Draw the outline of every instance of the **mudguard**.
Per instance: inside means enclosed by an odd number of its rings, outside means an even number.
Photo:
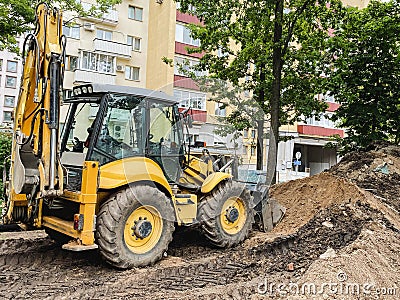
[[[154,182],[162,186],[169,192],[170,196],[173,194],[170,186],[160,166],[151,159],[143,157],[131,157],[111,162],[100,167],[100,176],[99,189],[112,189],[135,182],[144,181],[149,181]]]
[[[206,178],[201,187],[201,192],[204,194],[211,192],[220,182],[224,180],[232,177],[231,175],[226,173],[220,172],[216,172],[211,174]]]

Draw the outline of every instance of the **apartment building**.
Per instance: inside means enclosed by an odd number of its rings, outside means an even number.
[[[339,161],[335,149],[326,147],[328,143],[332,141],[331,137],[337,135],[344,138],[345,131],[335,126],[334,122],[330,120],[330,116],[339,108],[339,104],[335,102],[333,97],[328,95],[317,95],[320,101],[325,101],[328,106],[327,110],[319,115],[304,120],[293,125],[287,125],[280,128],[280,136],[292,137],[291,139],[279,143],[278,148],[277,173],[279,181],[285,181],[314,175],[328,169]]]
[[[22,73],[22,63],[19,57],[15,53],[11,53],[7,51],[0,51],[0,128],[5,129],[12,127],[12,119],[13,109],[16,103],[19,91],[20,82],[20,78]]]
[[[101,83],[146,88],[146,64],[148,44],[149,2],[145,0],[136,0],[134,1],[124,1],[100,16],[75,18],[71,13],[64,12],[64,20],[63,33],[67,36],[66,57],[66,69],[64,79],[64,98],[71,97],[72,89],[75,85],[87,83]],[[80,139],[85,139],[86,130],[92,122],[96,114],[97,108],[93,107],[84,107],[79,116],[79,120],[70,136],[71,140],[76,134],[81,133]],[[90,0],[84,0],[80,2],[85,10],[89,10],[94,2]],[[61,111],[61,120],[64,120],[69,106],[64,106]]]
[[[194,124],[190,130],[191,142],[204,142],[212,152],[242,155],[242,161],[247,169],[255,169],[256,161],[256,147],[257,133],[255,129],[244,131],[242,140],[232,141],[232,136],[224,137],[219,136],[214,133],[217,122],[216,116],[224,116],[229,114],[229,108],[209,100],[210,96],[201,91],[194,81],[187,77],[178,66],[186,62],[190,67],[197,63],[203,54],[189,54],[186,48],[199,46],[199,41],[192,38],[186,24],[199,23],[197,17],[179,12],[179,4],[173,1],[151,0],[124,0],[104,14],[97,17],[74,18],[66,12],[64,16],[64,34],[68,37],[66,51],[67,57],[64,83],[65,97],[70,96],[73,86],[78,84],[94,82],[141,87],[164,91],[177,98],[181,111],[191,106]],[[293,139],[279,144],[277,170],[283,178],[289,179],[294,170],[293,163],[297,152],[302,153],[301,164],[297,169],[300,173],[313,174],[329,167],[336,162],[336,153],[322,147],[328,142],[330,134],[343,135],[343,131],[337,129],[322,115],[320,120],[311,118],[305,122],[280,128],[280,134],[294,137]],[[22,63],[12,54],[1,51],[0,70],[0,124],[11,124],[11,112],[17,97]],[[76,130],[84,130],[92,120],[95,113],[89,110],[82,112],[83,117]],[[364,7],[369,2],[356,0],[347,0],[346,4]],[[328,114],[337,109],[337,104],[328,98]],[[89,10],[93,0],[81,0],[83,7]],[[268,140],[264,141],[264,156],[266,157],[268,146]],[[67,108],[63,108],[61,120],[65,116]],[[173,64],[166,63],[168,59],[172,59]],[[264,170],[266,161],[264,157]]]
[[[65,96],[69,96],[74,85],[79,84],[93,82],[133,86],[165,91],[177,99],[181,111],[191,106],[194,123],[190,133],[192,143],[200,140],[206,143],[208,148],[215,148],[215,152],[227,152],[224,148],[234,145],[226,142],[226,138],[216,136],[213,132],[215,125],[215,115],[223,115],[227,112],[214,103],[207,101],[207,95],[199,91],[199,87],[181,72],[178,66],[187,61],[191,66],[197,63],[201,55],[187,53],[186,47],[195,47],[199,45],[199,41],[192,39],[189,30],[185,25],[192,22],[199,22],[196,18],[187,14],[180,13],[174,1],[162,1],[128,0],[121,3],[98,18],[87,17],[78,19],[69,26],[64,26],[64,33],[68,38],[66,52],[67,56],[66,71],[64,82]],[[92,113],[88,111],[83,113],[88,115],[88,122],[82,122],[79,126],[88,126]],[[84,8],[89,8],[93,2],[81,2]],[[164,62],[163,58],[173,59],[173,66]],[[68,22],[68,13],[63,19]]]
[[[217,122],[217,116],[224,116],[229,112],[229,108],[225,108],[223,104],[220,104],[210,101],[210,95],[201,91],[196,82],[189,78],[182,68],[187,70],[192,66],[196,65],[203,54],[197,53],[188,53],[187,48],[198,47],[200,42],[192,38],[189,30],[186,24],[199,24],[199,20],[195,17],[189,14],[185,14],[179,11],[179,4],[172,1],[165,1],[161,4],[154,0],[150,4],[150,19],[152,20],[149,25],[149,40],[147,64],[147,87],[152,89],[163,90],[168,93],[172,94],[179,103],[180,111],[191,108],[190,112],[193,118],[193,128],[190,129],[190,139],[192,144],[201,145],[203,141],[211,153],[219,154],[232,154],[239,150],[237,145],[232,140],[232,136],[224,137],[218,136],[214,132]],[[170,65],[162,61],[162,57],[172,59],[173,63]],[[201,147],[198,149],[193,149],[195,153],[201,151]]]

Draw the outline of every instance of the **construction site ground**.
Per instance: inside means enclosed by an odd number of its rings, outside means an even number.
[[[368,151],[353,153],[344,157],[341,162],[328,171],[315,176],[285,183],[274,187],[270,195],[287,208],[286,216],[271,233],[253,231],[249,239],[235,248],[222,250],[210,247],[196,230],[185,228],[176,230],[173,241],[163,260],[153,266],[122,271],[114,269],[103,263],[96,251],[84,252],[69,252],[63,250],[48,238],[44,231],[10,232],[0,233],[0,299],[215,299],[400,299],[400,148],[387,145],[373,145]]]

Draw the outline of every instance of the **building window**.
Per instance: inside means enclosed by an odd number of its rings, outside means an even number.
[[[224,103],[216,103],[215,115],[225,117],[226,115],[226,104]]]
[[[331,102],[335,103],[336,102],[335,99],[334,95],[333,95],[329,92],[325,94],[324,97],[325,101],[327,102]]]
[[[82,55],[82,69],[100,72],[103,73],[113,74],[115,71],[115,57],[108,55],[101,54],[89,52],[84,51]]]
[[[11,122],[12,120],[12,112],[10,111],[4,111],[3,114],[3,122]]]
[[[322,113],[317,116],[314,116],[306,119],[305,123],[308,125],[323,127],[328,128],[336,128],[336,126],[335,122],[331,120],[333,114],[331,113]]]
[[[256,153],[256,147],[255,146],[251,146],[250,150],[251,148],[251,156],[254,156]]]
[[[2,71],[2,65],[3,61],[4,60],[0,59],[0,71]]]
[[[105,30],[99,29],[96,32],[96,37],[99,39],[103,40],[112,41],[112,31]]]
[[[78,57],[74,56],[67,56],[66,66],[66,70],[71,71],[73,71],[77,69],[78,67]]]
[[[140,67],[136,67],[126,66],[125,71],[125,79],[130,80],[139,80]]]
[[[217,56],[220,57],[226,57],[230,54],[229,53],[225,51],[220,47],[217,49]]]
[[[190,71],[194,72],[195,76],[199,77],[207,75],[207,71],[203,71],[193,70],[193,69],[199,62],[199,60],[183,58],[184,57],[175,57],[174,60],[174,73],[175,75],[184,76],[188,76]]]
[[[243,132],[243,134],[244,138],[248,138],[248,129],[244,129]]]
[[[193,5],[189,4],[188,7],[188,12],[194,13],[196,10],[196,9]],[[181,6],[180,2],[176,2],[176,9],[179,10],[180,10]]]
[[[204,93],[188,91],[174,89],[174,95],[175,99],[179,102],[179,106],[182,107],[190,107],[194,109],[203,110],[207,109],[206,108],[206,94]]]
[[[256,130],[254,129],[252,129],[251,134],[251,138],[255,138],[256,136]]]
[[[192,38],[190,29],[185,26],[184,24],[178,24],[180,23],[176,24],[176,42],[178,42],[190,45],[197,46],[197,47],[200,46],[200,41],[197,39]]]
[[[127,44],[131,46],[132,46],[132,50],[136,51],[140,51],[141,49],[141,38],[130,36],[128,34],[127,39]]]
[[[64,24],[63,29],[63,34],[69,38],[80,39],[80,27],[78,26],[65,26]]]
[[[15,96],[11,96],[5,95],[4,98],[4,106],[10,107],[14,107],[15,100]]]
[[[128,18],[138,21],[142,21],[143,19],[143,9],[138,7],[133,6],[129,6],[128,11]]]
[[[8,88],[16,88],[16,84],[17,78],[15,77],[10,76],[6,76],[6,82],[5,86]]]
[[[8,72],[12,72],[16,73],[17,71],[17,67],[18,63],[15,61],[7,61],[7,70]]]

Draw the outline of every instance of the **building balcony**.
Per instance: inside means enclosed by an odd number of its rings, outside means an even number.
[[[93,45],[95,52],[99,52],[109,54],[123,58],[130,58],[131,56],[132,46],[122,43],[120,43],[112,41],[95,38],[93,41]]]
[[[186,77],[178,75],[174,75],[174,87],[178,87],[198,91],[201,89],[199,87],[193,79]]]
[[[202,110],[194,109],[190,109],[189,112],[190,115],[192,116],[193,122],[204,123],[207,121],[207,112]],[[179,112],[181,112],[185,110],[187,108],[179,108]]]
[[[77,69],[74,73],[74,83],[98,83],[100,82],[104,84],[115,84],[115,80],[116,76],[112,74],[100,73],[92,71],[87,70]]]
[[[190,24],[202,24],[202,22],[195,16],[187,13],[183,13],[178,10],[176,12],[176,21],[185,23]]]
[[[300,134],[315,136],[319,136],[328,137],[335,135],[338,135],[343,138],[344,136],[344,130],[340,129],[332,128],[327,128],[318,126],[308,125],[297,125],[299,135]]]
[[[88,16],[82,17],[82,19],[91,20],[89,21],[94,21],[98,22],[100,20],[104,23],[111,25],[117,25],[119,20],[118,11],[116,10],[110,9],[105,13],[97,17]],[[84,2],[81,3],[84,10],[84,11],[88,11],[91,9],[92,5],[92,4]]]
[[[328,106],[327,111],[330,112],[335,112],[340,106],[340,104],[338,103],[331,102],[327,102]]]
[[[178,54],[187,56],[195,58],[201,58],[205,55],[204,51],[203,53],[193,53],[189,54],[187,51],[187,48],[197,48],[197,47],[189,45],[179,42],[175,42],[175,53]]]

